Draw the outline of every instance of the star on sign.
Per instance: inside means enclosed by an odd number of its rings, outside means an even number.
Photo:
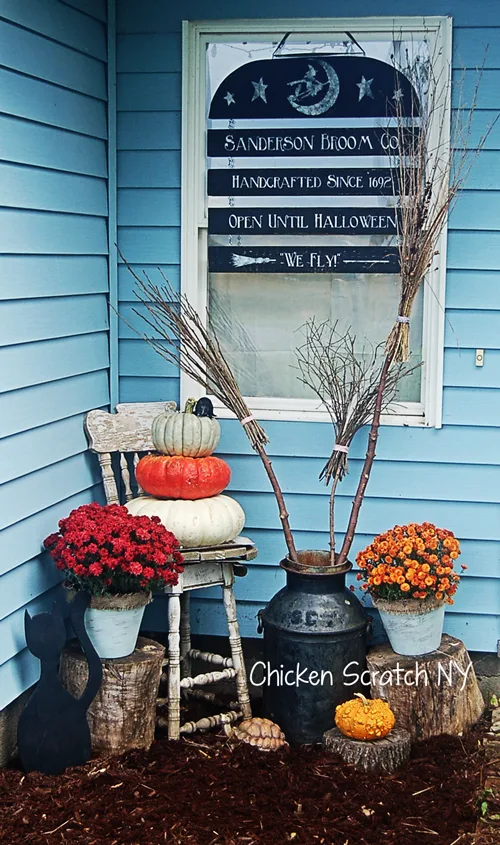
[[[362,100],[366,96],[374,100],[374,96],[371,90],[371,85],[373,82],[373,78],[367,81],[363,75],[362,76],[361,81],[356,84],[359,89],[359,93],[358,102]]]
[[[235,103],[235,100],[233,94],[232,94],[228,91],[226,95],[223,99],[226,101],[228,106]]]
[[[263,83],[263,79],[262,76],[258,82],[251,82],[254,87],[254,93],[252,97],[252,101],[256,100],[256,99],[260,98],[267,104],[266,94],[266,90],[268,85]]]
[[[404,94],[402,90],[398,88],[394,92],[394,94],[392,98],[396,103],[398,103],[404,98]]]

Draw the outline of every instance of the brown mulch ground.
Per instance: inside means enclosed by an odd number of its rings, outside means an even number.
[[[74,843],[78,845],[156,845],[186,843],[193,845],[275,845],[292,842],[296,845],[446,845],[470,845],[477,818],[477,796],[483,759],[478,741],[484,732],[484,725],[463,738],[439,737],[416,744],[408,768],[391,776],[362,775],[319,748],[306,747],[266,754],[247,746],[232,745],[222,736],[197,736],[174,743],[158,739],[148,753],[134,752],[106,761],[96,760],[55,778],[35,773],[24,775],[14,767],[0,771],[0,842],[9,845]]]

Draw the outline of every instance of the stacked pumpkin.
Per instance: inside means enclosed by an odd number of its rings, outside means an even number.
[[[136,468],[137,482],[148,496],[141,496],[129,502],[127,507],[133,514],[157,515],[168,530],[174,534],[183,548],[218,545],[235,538],[243,528],[245,516],[241,506],[232,498],[221,494],[229,484],[231,472],[226,462],[212,454],[220,440],[220,426],[213,413],[213,405],[207,397],[197,401],[189,399],[183,412],[165,412],[155,418],[152,425],[152,442],[158,454],[150,454],[140,459]]]

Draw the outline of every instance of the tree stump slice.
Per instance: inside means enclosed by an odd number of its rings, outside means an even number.
[[[484,703],[470,658],[464,643],[444,633],[439,649],[424,655],[414,656],[403,656],[395,653],[389,645],[376,646],[368,653],[367,658],[372,698],[381,698],[388,702],[396,717],[396,726],[408,730],[413,740],[444,734],[459,735],[467,730],[478,721],[484,710]]]
[[[365,772],[384,773],[392,773],[406,765],[410,758],[411,748],[411,737],[409,732],[396,726],[387,736],[381,739],[365,741],[356,740],[345,736],[336,726],[323,734],[323,747],[327,750],[340,756],[344,761]]]
[[[139,637],[136,649],[127,657],[102,660],[103,678],[99,692],[87,711],[87,717],[91,733],[93,752],[108,754],[120,754],[131,749],[149,749],[154,738],[156,715],[156,703],[165,651],[163,646],[152,640]],[[88,676],[88,665],[84,655],[76,641],[72,641],[65,648],[61,658],[60,673],[63,684],[73,696],[80,697],[86,685]]]

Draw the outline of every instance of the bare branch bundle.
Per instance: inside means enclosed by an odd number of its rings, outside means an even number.
[[[349,329],[343,333],[338,330],[338,322],[332,323],[327,320],[321,323],[312,318],[303,325],[304,342],[296,351],[300,381],[314,391],[327,409],[334,429],[335,439],[331,454],[320,475],[327,485],[331,483],[329,507],[329,523],[331,564],[342,564],[344,558],[335,558],[335,495],[337,486],[348,470],[348,450],[355,435],[361,428],[372,420],[379,403],[381,411],[386,410],[394,399],[400,379],[415,369],[393,362],[394,353],[387,367],[383,343],[375,347],[366,340],[361,350],[356,350],[356,339]]]
[[[296,351],[298,366],[301,374],[299,380],[313,390],[325,406],[330,416],[335,433],[335,446],[349,447],[356,433],[372,419],[384,360],[384,343],[375,346],[366,341],[360,350],[356,350],[356,337],[352,335],[350,329],[343,333],[338,330],[338,322],[332,323],[327,320],[321,323],[312,318],[303,325],[305,341]],[[392,366],[387,375],[383,394],[382,411],[386,410],[394,399],[400,379],[414,370],[399,363]],[[319,477],[328,484],[335,475],[341,481],[347,471],[348,457],[346,452],[334,448],[330,457]]]
[[[254,417],[244,400],[231,368],[223,353],[220,343],[213,329],[207,328],[186,296],[179,293],[173,288],[159,268],[164,284],[156,286],[145,273],[143,279],[138,276],[120,253],[122,259],[137,282],[136,296],[148,312],[147,316],[134,309],[135,313],[153,330],[153,335],[141,334],[142,338],[166,360],[176,366],[205,389],[212,393],[238,418],[253,448],[260,456],[277,500],[280,518],[290,558],[296,561],[297,555],[282,491],[265,448],[268,438],[263,428]]]
[[[410,318],[414,301],[426,274],[431,267],[438,252],[439,239],[445,227],[449,211],[466,179],[475,158],[481,150],[491,127],[472,150],[469,144],[472,120],[476,106],[481,70],[473,94],[472,104],[465,110],[460,109],[452,131],[451,144],[448,143],[451,102],[451,87],[448,80],[435,75],[433,71],[433,63],[428,57],[418,56],[411,58],[406,50],[406,59],[399,68],[394,58],[394,66],[408,78],[415,92],[410,115],[405,113],[402,100],[395,101],[393,118],[395,122],[400,155],[395,163],[397,175],[394,194],[399,195],[397,219],[401,282],[401,291],[398,311],[400,327],[396,322],[388,339],[388,349],[397,339],[396,360],[407,361],[409,354]]]
[[[464,109],[460,101],[458,116],[453,129],[450,150],[448,143],[448,129],[451,94],[449,82],[432,74],[432,62],[411,61],[406,53],[406,65],[400,68],[414,86],[419,102],[414,102],[410,118],[402,113],[402,103],[396,99],[395,116],[400,152],[395,196],[400,195],[398,227],[401,270],[401,293],[397,320],[387,340],[385,360],[382,368],[369,435],[366,455],[350,514],[346,533],[338,558],[339,564],[346,560],[353,542],[360,510],[373,464],[378,438],[385,387],[393,362],[407,360],[409,352],[409,320],[416,295],[436,255],[438,243],[450,209],[455,202],[477,156],[483,148],[486,140],[498,116],[473,148],[470,143],[471,130],[482,70],[480,70],[470,106]],[[418,125],[418,132],[408,130]]]

